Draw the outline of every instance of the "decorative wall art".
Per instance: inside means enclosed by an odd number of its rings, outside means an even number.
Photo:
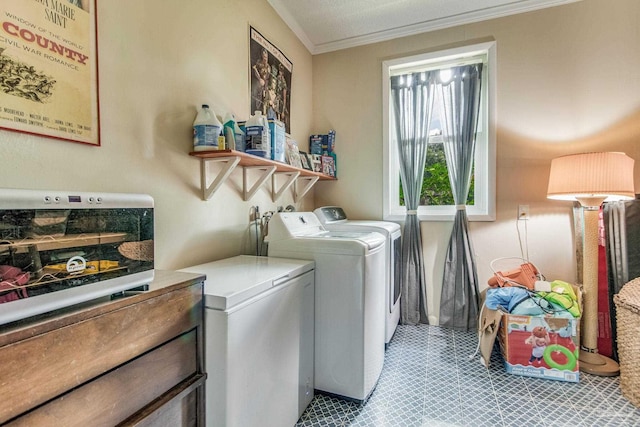
[[[269,117],[273,117],[285,123],[285,131],[290,133],[290,106],[291,92],[292,64],[281,51],[267,40],[254,28],[250,26],[250,66],[251,114],[258,110]]]
[[[321,162],[322,155],[318,154],[311,154],[310,157],[311,159],[312,169],[314,172],[318,172],[322,173],[322,160]]]
[[[297,142],[288,135],[286,137],[285,150],[285,154],[286,162],[290,165],[294,167],[301,168],[303,167],[301,159]]]
[[[96,0],[1,0],[0,5],[0,104],[0,128],[99,146],[99,124],[96,27]]]
[[[321,157],[322,169],[322,173],[334,177],[336,176],[335,162],[333,157],[329,156],[322,155]]]
[[[308,153],[300,151],[299,152],[302,168],[308,170],[313,170],[311,161],[309,157]]]

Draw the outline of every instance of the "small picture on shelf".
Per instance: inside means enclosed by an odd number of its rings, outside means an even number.
[[[301,159],[302,168],[308,170],[313,170],[312,167],[311,160],[309,159],[309,155],[305,152],[299,151],[300,161]]]
[[[294,167],[303,168],[298,147],[297,142],[288,136],[286,137],[285,156],[286,162],[290,165]]]
[[[334,177],[336,176],[335,165],[334,159],[330,156],[323,155],[321,156],[322,172],[326,175],[328,175]]]
[[[321,158],[322,156],[318,154],[312,154],[311,156],[310,154],[312,169],[313,171],[321,173],[322,171],[322,163]]]

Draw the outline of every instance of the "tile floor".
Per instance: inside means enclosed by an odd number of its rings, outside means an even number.
[[[352,426],[365,427],[460,426],[515,426],[519,427],[552,426],[585,427],[598,426],[640,426],[640,410],[621,396],[618,377],[604,378],[581,373],[580,384],[510,375],[505,373],[499,353],[495,348],[489,369],[482,367],[478,357],[469,361],[469,356],[476,350],[477,336],[475,332],[461,332],[428,325],[408,326],[400,325],[386,352],[385,365],[377,385],[366,404],[360,405],[340,399],[317,394],[295,427],[323,427]]]

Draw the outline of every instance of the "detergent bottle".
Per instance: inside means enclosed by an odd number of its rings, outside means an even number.
[[[227,148],[233,150],[241,151],[245,151],[245,134],[240,127],[235,117],[232,113],[226,113],[224,120],[224,132],[227,143]]]
[[[215,114],[209,107],[207,104],[203,104],[195,119],[193,125],[193,137],[194,151],[201,151],[218,150],[218,138],[221,132],[222,126]]]
[[[247,120],[245,129],[246,133],[245,142],[246,140],[245,152],[254,155],[269,159],[271,157],[269,125],[266,116],[262,115],[262,112],[258,110]]]
[[[235,143],[236,147],[235,149],[239,151],[245,151],[245,139],[246,139],[244,131],[241,128],[238,123],[234,117],[234,131]]]
[[[227,112],[223,120],[223,133],[225,137],[226,143],[226,147],[229,149],[234,150],[236,149],[235,132],[234,126],[235,124],[235,120],[233,116],[230,112]]]

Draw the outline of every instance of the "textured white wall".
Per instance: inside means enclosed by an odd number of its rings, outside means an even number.
[[[340,180],[334,184],[321,184],[316,193],[316,204],[339,204],[353,217],[382,219],[382,100],[381,65],[384,60],[490,40],[497,40],[497,221],[471,223],[471,236],[477,259],[479,280],[483,285],[491,275],[489,264],[494,258],[520,255],[516,224],[517,204],[529,204],[531,217],[527,224],[529,257],[549,279],[576,280],[572,228],[571,203],[546,200],[550,160],[560,155],[589,151],[622,151],[640,161],[640,80],[637,71],[640,65],[640,52],[637,48],[640,28],[640,1],[618,0],[613,8],[607,0],[584,0],[576,3],[351,49],[315,56],[313,62],[314,130],[337,129]],[[422,230],[427,270],[429,314],[437,321],[444,258],[452,222],[422,222]],[[636,187],[640,189],[640,169],[636,168]]]
[[[199,161],[187,155],[192,148],[191,127],[199,104],[208,102],[220,116],[231,110],[241,119],[249,116],[249,25],[253,26],[286,54],[293,64],[292,101],[292,133],[296,139],[305,140],[310,133],[312,61],[311,55],[264,0],[188,0],[110,0],[98,2],[99,75],[102,147],[95,147],[0,130],[0,187],[146,193],[155,199],[156,239],[156,268],[174,269],[243,253],[247,234],[250,206],[259,205],[262,212],[293,203],[291,189],[276,204],[271,201],[269,186],[262,188],[251,201],[245,202],[241,198],[242,173],[239,167],[228,181],[208,202],[201,199]],[[313,206],[313,191],[296,207],[310,210]]]

